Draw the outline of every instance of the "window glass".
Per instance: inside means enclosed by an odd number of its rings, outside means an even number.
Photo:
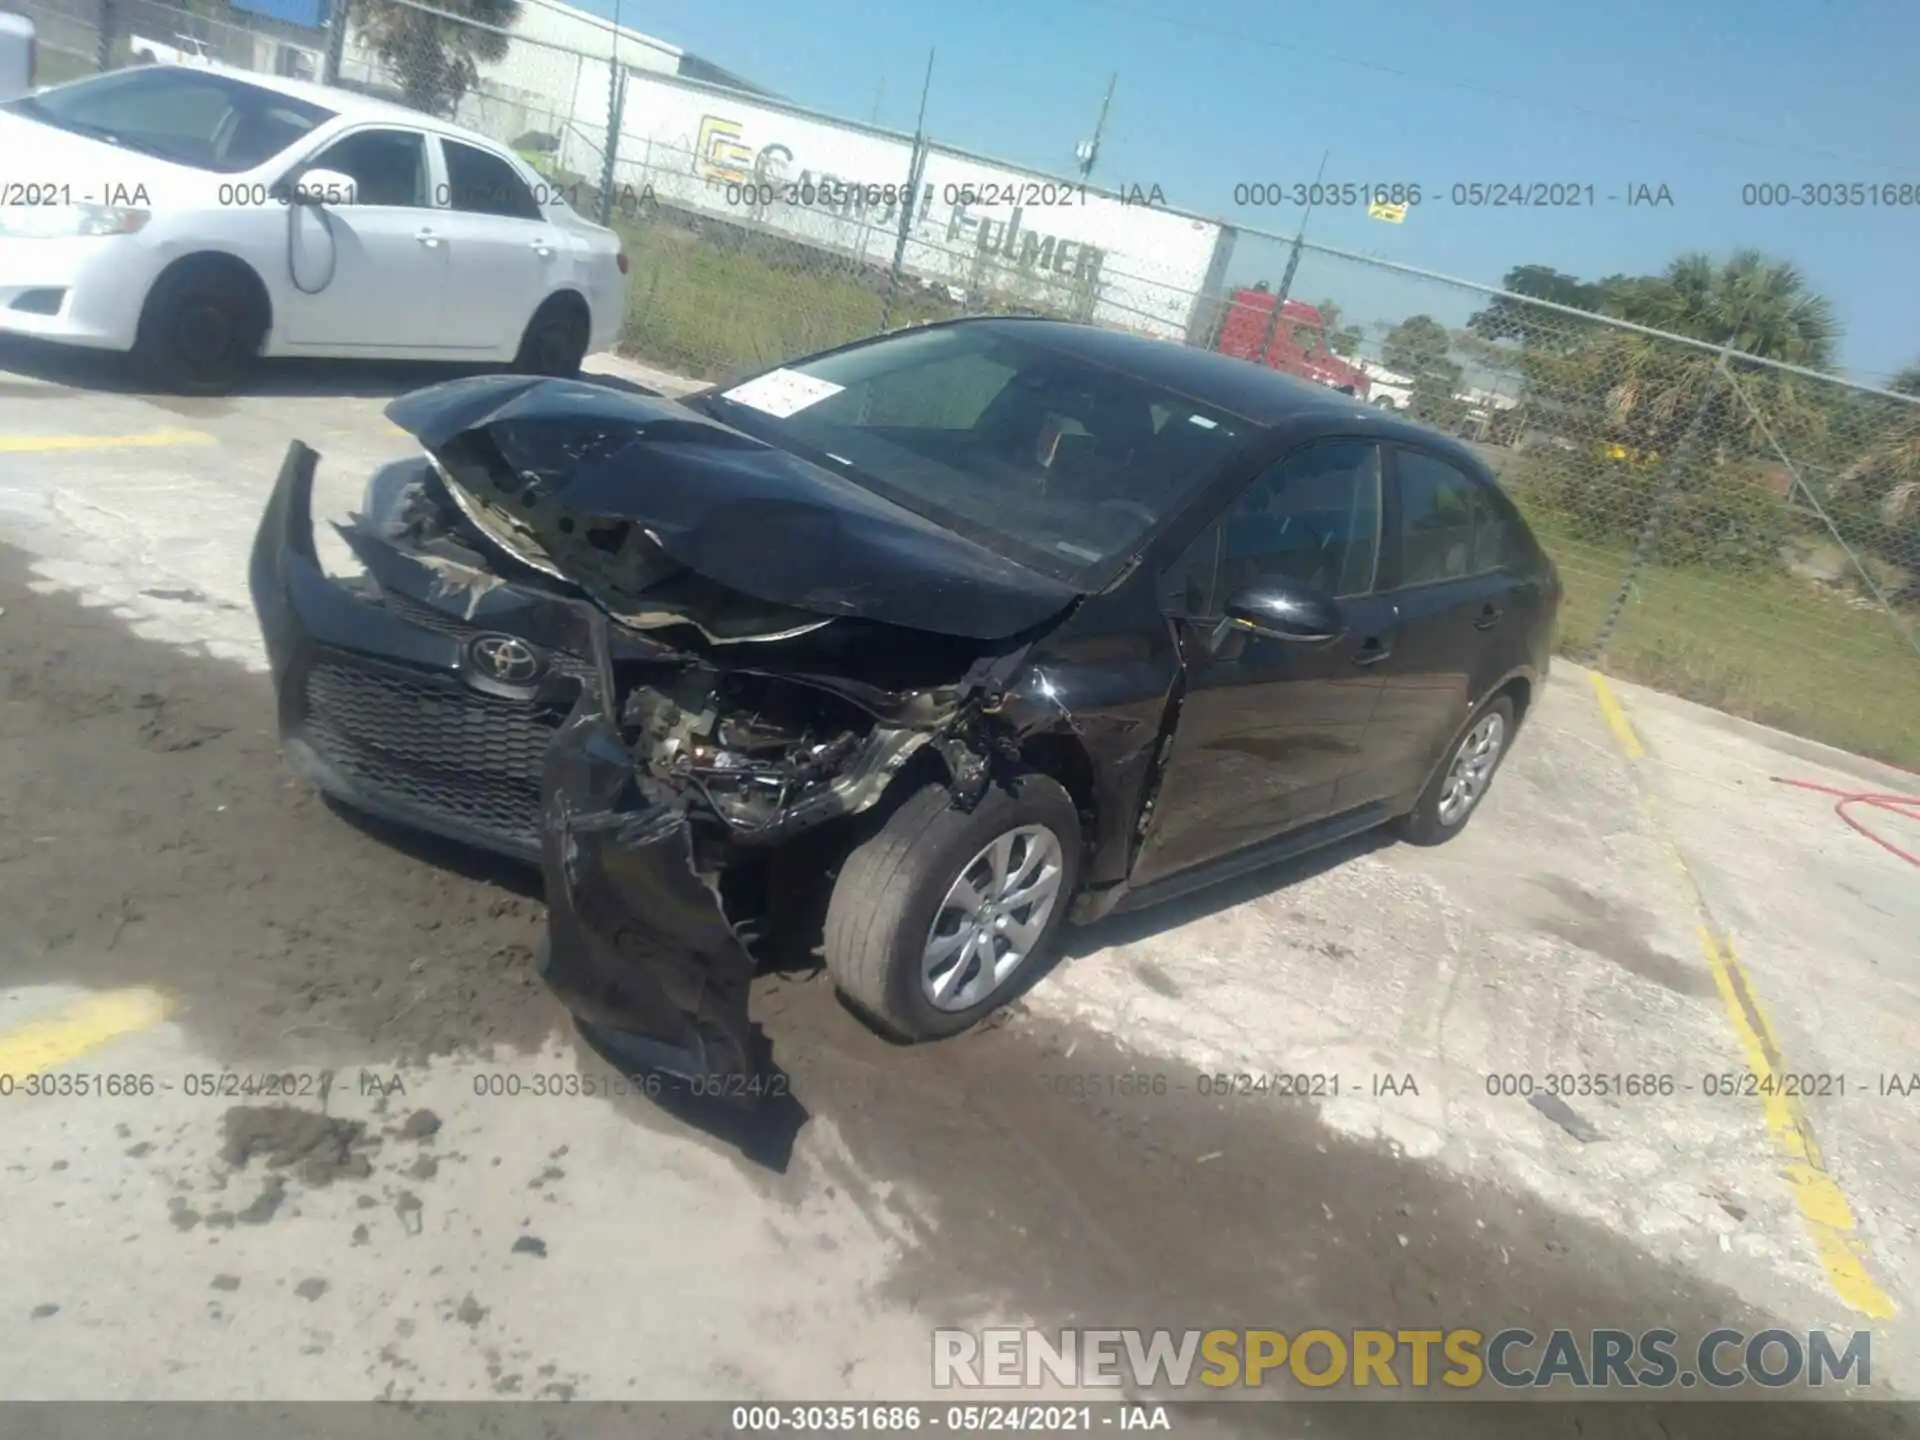
[[[151,68],[140,66],[80,81],[6,103],[3,109],[61,129],[102,140],[123,150],[158,156],[177,163],[220,173],[238,173],[272,157],[333,115],[333,111],[216,73],[175,67]]]
[[[391,130],[368,130],[352,135],[329,147],[308,167],[338,171],[356,181],[356,205],[425,208],[428,204],[428,181],[424,137],[414,132]]]
[[[1477,480],[1472,489],[1474,517],[1473,568],[1478,574],[1513,565],[1525,565],[1530,550],[1523,521],[1510,498],[1496,486]]]
[[[1377,446],[1367,442],[1327,441],[1314,444],[1285,459],[1252,484],[1226,516],[1216,594],[1217,600],[1268,577],[1286,577],[1338,598],[1362,594],[1373,588],[1380,526],[1380,453]]]
[[[526,184],[507,162],[499,157],[469,145],[443,138],[441,142],[447,170],[450,207],[456,211],[528,220],[544,220],[544,213]]]
[[[1163,611],[1175,617],[1199,619],[1215,617],[1222,613],[1224,597],[1216,596],[1216,581],[1224,527],[1219,521],[1207,527],[1161,576],[1160,593]]]
[[[1400,584],[1411,586],[1464,577],[1474,572],[1472,494],[1475,482],[1455,466],[1418,451],[1401,450],[1398,455],[1400,518]]]
[[[702,396],[700,407],[772,445],[794,449],[894,502],[1030,567],[1097,591],[1161,521],[1177,511],[1246,442],[1246,424],[1156,384],[1045,344],[1048,330],[1019,324],[934,326],[889,335],[791,367],[821,385],[818,395],[797,405],[760,386],[792,383],[792,377],[766,377]]]

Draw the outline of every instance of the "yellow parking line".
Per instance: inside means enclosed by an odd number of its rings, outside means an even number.
[[[1613,691],[1602,674],[1595,670],[1589,672],[1603,719],[1628,758],[1634,760],[1644,759],[1645,752],[1637,735]]]
[[[149,989],[128,989],[94,995],[0,1037],[0,1075],[17,1083],[29,1076],[67,1064],[127,1034],[149,1029],[165,1018],[171,1007],[168,997]]]
[[[1731,1026],[1758,1084],[1767,1131],[1783,1158],[1799,1212],[1834,1293],[1851,1309],[1872,1318],[1891,1318],[1897,1308],[1868,1272],[1854,1213],[1841,1188],[1826,1167],[1808,1113],[1781,1077],[1790,1072],[1748,972],[1736,957],[1731,940],[1717,922],[1694,873],[1637,775],[1634,788],[1664,852],[1679,874],[1698,918],[1698,936]],[[1598,671],[1589,671],[1602,715],[1628,759],[1644,760],[1646,750],[1612,688]]]
[[[206,433],[184,430],[160,430],[143,434],[111,436],[67,435],[40,436],[0,435],[0,453],[37,453],[65,451],[203,445],[215,444],[214,437]]]

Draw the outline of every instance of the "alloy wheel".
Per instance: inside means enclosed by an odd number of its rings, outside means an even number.
[[[1505,723],[1501,714],[1495,712],[1485,716],[1473,727],[1455,754],[1437,808],[1437,818],[1442,826],[1451,827],[1464,820],[1486,791],[1504,744]]]
[[[1064,869],[1060,840],[1044,825],[1027,825],[1008,830],[978,852],[949,887],[931,924],[922,958],[921,981],[925,997],[938,1010],[954,1012],[970,1009],[998,990],[1027,959],[1037,945],[1058,902]]]

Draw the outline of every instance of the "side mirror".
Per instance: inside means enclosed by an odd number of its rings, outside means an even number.
[[[1333,642],[1345,633],[1346,625],[1339,603],[1316,589],[1286,577],[1268,577],[1233,595],[1226,603],[1222,626],[1245,630],[1268,638],[1304,644]]]
[[[357,182],[351,177],[341,172],[316,167],[302,173],[292,182],[291,201],[296,205],[319,207],[324,206],[349,206],[357,203]]]

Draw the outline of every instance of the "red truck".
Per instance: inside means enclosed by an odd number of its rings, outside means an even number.
[[[1275,295],[1264,288],[1240,289],[1232,294],[1214,346],[1221,353],[1258,363],[1313,381],[1351,395],[1364,402],[1370,399],[1370,382],[1365,372],[1334,354],[1327,344],[1323,317],[1314,306],[1290,299],[1282,301],[1279,318],[1274,318]]]

